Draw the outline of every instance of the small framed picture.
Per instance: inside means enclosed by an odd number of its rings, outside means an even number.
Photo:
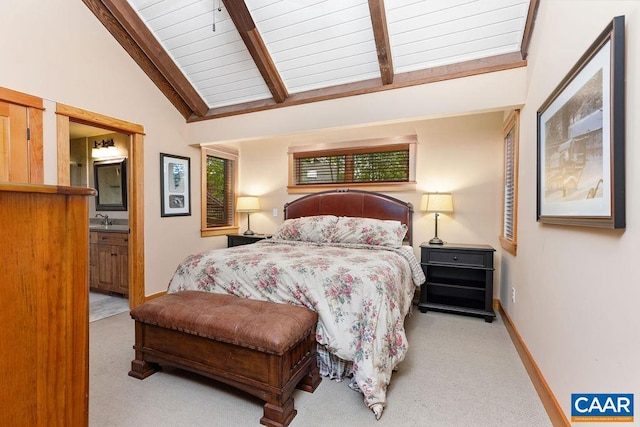
[[[190,158],[162,153],[160,153],[160,170],[161,192],[161,217],[178,216],[187,216],[191,215],[190,187]]]

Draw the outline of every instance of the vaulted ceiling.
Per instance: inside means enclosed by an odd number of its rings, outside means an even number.
[[[539,0],[221,0],[82,0],[189,122],[403,87],[525,66],[527,51]]]

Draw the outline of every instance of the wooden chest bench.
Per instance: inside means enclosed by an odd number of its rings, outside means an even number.
[[[167,295],[148,301],[131,311],[131,315],[135,322],[135,355],[129,375],[142,380],[154,373],[162,365],[172,366],[200,374],[233,386],[266,401],[260,423],[269,426],[287,426],[296,415],[292,394],[296,387],[312,393],[321,381],[317,368],[315,332],[318,314],[303,307],[245,299],[227,295],[193,291],[185,291]]]

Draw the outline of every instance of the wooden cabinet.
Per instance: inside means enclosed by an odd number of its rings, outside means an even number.
[[[256,234],[254,235],[232,234],[227,235],[228,241],[227,247],[231,247],[238,246],[242,245],[251,244],[264,239],[269,236]]]
[[[433,245],[424,242],[421,246],[421,265],[426,276],[426,282],[422,285],[419,305],[420,311],[434,310],[485,317],[485,322],[492,322],[495,317],[493,309],[493,274],[494,268],[493,258],[495,249],[487,245],[450,244]]]
[[[105,293],[117,293],[128,297],[129,291],[128,268],[128,240],[129,234],[124,232],[90,231],[90,289]]]
[[[43,115],[43,99],[0,87],[0,181],[23,183],[42,184],[44,180],[43,165],[43,141],[42,137],[43,131],[42,119]]]
[[[2,280],[0,284],[0,326],[0,376],[2,383],[0,390],[0,426],[88,426],[88,226],[89,218],[88,197],[96,194],[94,189],[0,183],[0,252],[2,256]]]

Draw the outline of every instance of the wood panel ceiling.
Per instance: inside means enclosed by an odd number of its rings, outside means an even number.
[[[190,0],[82,0],[189,122],[415,85],[524,66],[539,0]]]

